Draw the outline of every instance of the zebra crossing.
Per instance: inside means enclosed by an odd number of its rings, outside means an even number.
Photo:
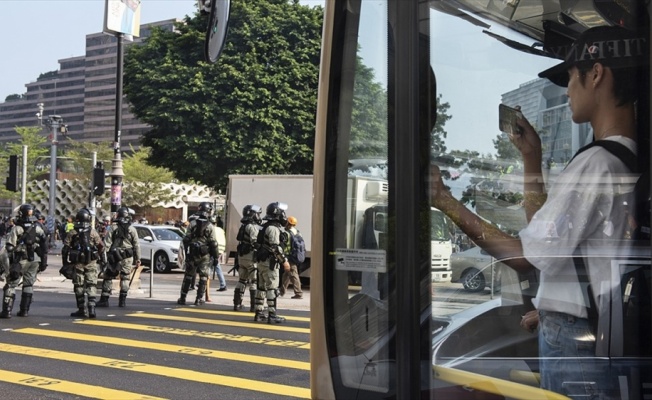
[[[143,302],[129,310],[117,308],[103,318],[79,320],[61,317],[11,318],[20,324],[4,323],[0,324],[0,387],[15,395],[33,393],[36,397],[118,399],[219,399],[303,399],[310,398],[309,329],[308,312],[298,312],[287,316],[287,324],[271,325],[253,322],[251,313],[241,313],[210,308],[188,307],[164,307],[160,302]]]

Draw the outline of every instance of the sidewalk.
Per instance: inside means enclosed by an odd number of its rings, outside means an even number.
[[[166,279],[166,282],[162,282],[159,274],[153,274],[153,284],[150,285],[150,274],[146,268],[140,275],[141,284],[138,289],[132,288],[129,293],[129,298],[148,299],[162,301],[175,305],[180,293],[182,274],[175,274],[176,280]],[[38,274],[37,281],[34,286],[34,291],[46,291],[73,294],[72,281],[66,279],[58,272],[62,265],[60,249],[52,249],[48,257],[48,267],[45,271]],[[211,303],[207,303],[202,307],[216,307],[222,309],[226,308],[232,311],[233,301],[233,291],[239,277],[227,273],[232,267],[231,263],[222,266],[227,284],[227,291],[218,292],[219,282],[210,280],[210,291]],[[284,297],[279,297],[277,301],[280,315],[283,310],[295,310],[310,311],[310,293],[308,288],[303,288],[303,299],[291,299],[293,292],[291,287]],[[249,293],[245,292],[243,303],[247,312],[249,307]],[[195,292],[191,291],[188,295],[188,304],[192,304],[196,296]],[[112,300],[117,306],[117,293],[113,293]]]

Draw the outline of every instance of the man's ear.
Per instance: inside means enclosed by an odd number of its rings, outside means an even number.
[[[595,87],[601,83],[604,79],[604,75],[606,71],[604,65],[600,63],[595,63],[592,68],[591,71],[591,81],[593,85],[593,87]]]

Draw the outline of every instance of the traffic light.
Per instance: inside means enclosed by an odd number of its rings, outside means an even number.
[[[93,174],[93,194],[97,196],[102,195],[105,189],[105,172],[103,168],[103,164],[98,162],[94,169]]]
[[[6,190],[17,192],[18,190],[18,155],[10,155],[9,160],[9,174],[6,180]]]

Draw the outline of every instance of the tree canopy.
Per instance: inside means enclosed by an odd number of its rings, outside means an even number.
[[[236,0],[231,3],[228,37],[221,58],[216,64],[207,64],[203,58],[203,43],[207,20],[198,13],[178,25],[175,32],[154,29],[144,44],[130,46],[125,58],[125,77],[124,90],[136,116],[153,127],[143,136],[143,144],[151,148],[149,163],[172,170],[180,180],[193,180],[218,188],[225,188],[229,174],[257,174],[310,173],[312,169],[319,63],[323,9],[300,5],[297,0],[268,0],[260,3]]]

